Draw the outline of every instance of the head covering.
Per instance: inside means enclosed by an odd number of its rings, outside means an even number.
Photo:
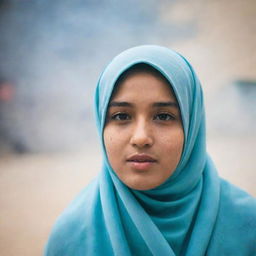
[[[235,254],[242,251],[246,253],[253,250],[252,245],[245,247],[253,238],[254,232],[249,232],[252,236],[242,245],[233,246],[233,242],[223,242],[223,234],[231,236],[230,221],[225,220],[225,210],[230,213],[234,226],[247,223],[239,211],[234,214],[233,210],[241,207],[241,201],[238,205],[229,203],[243,198],[242,203],[246,210],[247,217],[251,215],[250,222],[252,229],[256,227],[255,215],[256,204],[254,199],[226,182],[222,181],[218,176],[213,163],[206,152],[205,133],[205,116],[201,86],[199,81],[193,69],[186,59],[174,51],[160,46],[147,45],[132,48],[125,51],[113,59],[101,75],[96,89],[95,104],[97,125],[101,138],[103,153],[103,165],[102,170],[97,179],[88,186],[66,210],[57,222],[48,243],[46,250],[46,255],[116,255],[120,256],[145,255],[173,256],[178,255],[194,256],[211,255],[254,255],[252,254]],[[131,189],[121,182],[110,166],[107,157],[103,139],[103,133],[107,109],[114,87],[119,77],[126,71],[133,66],[141,63],[146,64],[156,69],[168,80],[177,99],[180,109],[185,137],[183,151],[180,161],[174,173],[161,185],[151,190],[141,191]],[[244,228],[244,233],[248,233],[249,227]],[[237,194],[234,198],[229,193]]]

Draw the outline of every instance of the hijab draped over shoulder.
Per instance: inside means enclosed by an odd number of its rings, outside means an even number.
[[[202,91],[200,83],[192,67],[186,59],[172,50],[158,46],[147,45],[132,48],[125,51],[113,59],[103,72],[97,85],[95,97],[95,104],[97,125],[101,138],[103,157],[103,163],[101,172],[95,180],[87,186],[58,219],[53,229],[45,251],[45,256],[106,256],[110,255],[125,256],[172,256],[176,255],[197,256],[208,255],[256,256],[256,202],[254,198],[219,177],[215,167],[206,151],[205,115]],[[150,190],[140,191],[131,189],[121,182],[109,164],[104,146],[103,133],[108,104],[117,80],[126,71],[133,66],[141,63],[146,64],[157,70],[167,79],[175,95],[180,108],[185,139],[181,159],[174,173],[160,186]]]

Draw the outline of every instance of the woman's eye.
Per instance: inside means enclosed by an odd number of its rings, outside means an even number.
[[[164,113],[159,113],[161,114],[157,114],[154,118],[156,120],[165,121],[174,120],[175,119],[174,116],[170,115],[172,114]]]
[[[116,113],[118,114],[114,114],[111,116],[111,120],[123,121],[130,120],[130,116],[128,114],[124,113]]]

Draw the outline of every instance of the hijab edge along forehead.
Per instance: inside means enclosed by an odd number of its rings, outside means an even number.
[[[140,46],[129,49],[120,54],[113,59],[103,72],[96,87],[95,101],[96,119],[103,149],[103,157],[109,169],[113,171],[110,164],[109,164],[104,143],[103,134],[108,105],[118,78],[125,72],[137,64],[146,64],[153,68],[157,71],[169,82],[170,88],[174,93],[179,105],[181,115],[184,134],[184,140],[183,151],[178,166],[172,175],[161,185],[156,188],[161,188],[171,180],[176,179],[181,171],[192,161],[188,160],[193,152],[198,162],[195,167],[187,166],[190,171],[179,178],[184,181],[185,177],[192,178],[190,182],[195,184],[203,170],[206,159],[205,149],[204,124],[204,111],[202,101],[201,87],[193,70],[188,61],[183,57],[177,53],[167,48],[159,46],[147,46]],[[196,149],[193,148],[198,138],[199,129],[202,132]],[[195,168],[197,169],[193,174],[191,170]],[[198,153],[200,150],[200,156]],[[195,98],[197,99],[195,103]]]

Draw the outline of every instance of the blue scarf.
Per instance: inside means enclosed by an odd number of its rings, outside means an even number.
[[[102,170],[96,179],[86,187],[57,220],[45,250],[45,256],[78,256],[82,255],[97,256],[115,255],[120,256],[143,256],[148,255],[161,256],[174,255],[198,256],[209,255],[256,256],[256,200],[246,193],[227,182],[219,178],[214,165],[206,151],[205,120],[203,97],[200,83],[192,67],[186,59],[172,50],[162,47],[149,45],[131,48],[114,58],[101,75],[96,89],[95,103],[97,126],[100,134],[103,151],[103,165]],[[148,64],[160,72],[171,84],[180,108],[185,138],[182,156],[174,173],[163,184],[156,188],[144,191],[132,190],[122,183],[115,174],[108,161],[104,147],[103,134],[104,126],[108,104],[115,84],[120,75],[134,65],[140,63]]]

